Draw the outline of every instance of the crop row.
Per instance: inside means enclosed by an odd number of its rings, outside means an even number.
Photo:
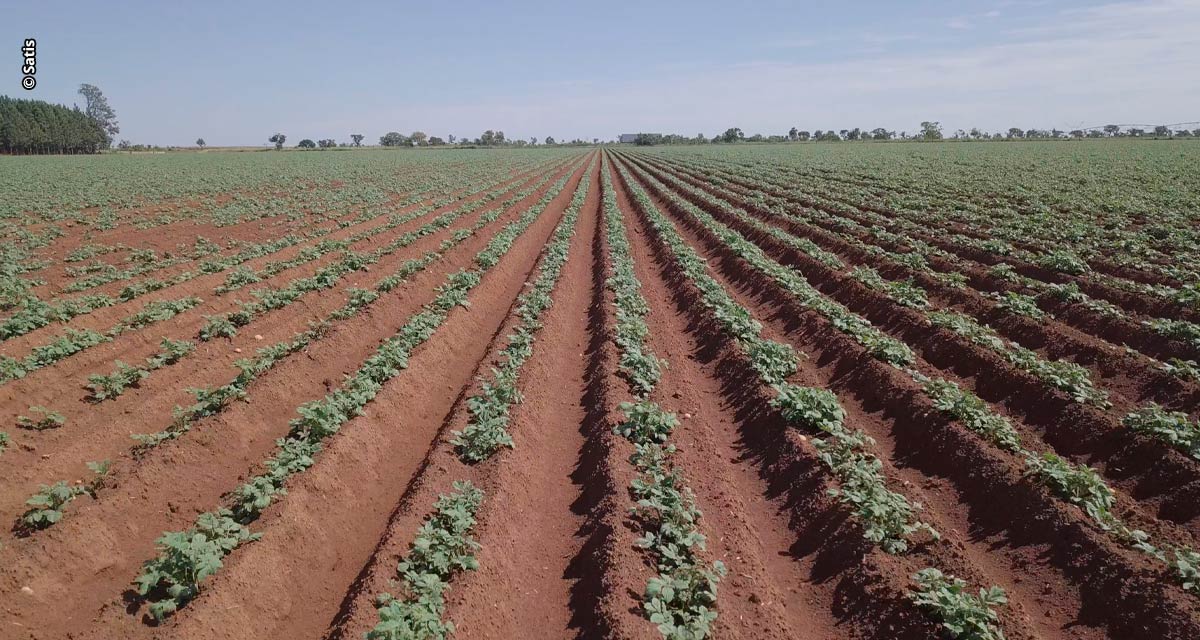
[[[103,342],[128,328],[141,327],[156,319],[166,319],[162,312],[168,303],[153,302],[146,305],[153,314],[144,311],[118,325],[121,330],[106,336],[92,332],[75,333],[69,330],[67,336],[45,347],[36,348],[24,363],[13,361],[0,361],[7,369],[23,377],[33,365],[45,366]],[[246,324],[257,314],[287,305],[309,290],[332,287],[340,276],[334,272],[294,281],[287,287],[276,291],[264,292],[258,303],[246,303],[237,316],[238,326]],[[188,411],[178,411],[172,432],[177,432],[191,422],[185,416],[207,416],[226,399],[240,396],[241,390],[254,376],[240,375],[238,379],[222,388],[229,393],[216,393],[197,389],[197,405]],[[112,378],[100,378],[99,383],[113,388],[129,386],[135,380],[142,381],[154,370],[177,362],[185,356],[185,352],[161,354],[149,357],[146,364],[155,366],[131,367],[116,363],[118,370]],[[482,199],[464,204],[458,211],[445,214],[421,229],[408,233],[393,244],[399,248],[448,225],[450,221],[491,202],[505,192],[508,187],[501,186],[486,194]],[[307,344],[318,333],[310,331],[307,339],[296,338],[267,351],[269,355],[260,355],[259,361],[243,369],[243,375],[247,370],[262,371],[270,367],[284,354],[293,352]],[[200,330],[199,339],[208,340],[220,335],[231,336],[237,332],[233,320],[224,316],[215,316]],[[356,267],[361,268],[377,261],[385,252],[356,257]],[[550,179],[548,175],[522,193],[527,195]],[[94,396],[98,401],[116,396],[98,391],[105,397]],[[121,384],[119,378],[124,378],[126,382]],[[370,301],[360,300],[360,305]]]
[[[1125,524],[1113,511],[1116,495],[1095,471],[1086,466],[1073,464],[1050,452],[1039,454],[1024,447],[1008,419],[992,411],[984,401],[950,381],[928,377],[912,368],[889,362],[918,382],[935,407],[980,435],[993,445],[1022,459],[1030,474],[1049,487],[1054,495],[1081,508],[1085,514],[1103,530],[1125,545],[1162,562],[1186,590],[1195,591],[1200,585],[1194,578],[1200,556],[1186,546],[1169,545],[1162,549],[1152,543],[1148,534]],[[735,254],[768,277],[781,281],[802,279],[799,273],[772,260],[758,247],[699,208],[680,198],[653,177],[643,173],[644,177],[662,197],[667,198],[678,210],[691,215],[729,246]]]
[[[564,175],[540,201],[498,232],[475,258],[475,268],[450,274],[434,299],[413,316],[349,377],[337,388],[321,399],[297,406],[298,417],[290,422],[288,435],[278,441],[278,451],[263,464],[269,471],[253,477],[230,494],[230,505],[202,515],[192,530],[165,533],[158,541],[161,554],[145,563],[143,573],[135,580],[139,593],[145,596],[165,590],[166,597],[154,600],[150,607],[151,614],[161,619],[196,596],[202,580],[220,569],[222,558],[253,537],[246,525],[256,520],[278,495],[283,493],[285,480],[312,467],[324,440],[337,433],[342,426],[374,399],[385,383],[407,368],[409,357],[416,348],[430,339],[455,307],[467,305],[469,292],[481,282],[482,276],[499,262],[516,240],[543,212],[570,178]]]
[[[1034,204],[1019,212],[998,210],[994,202],[978,203],[972,190],[956,189],[952,197],[931,199],[922,185],[876,184],[876,180],[866,176],[858,180],[827,170],[801,171],[789,168],[787,162],[776,165],[775,170],[788,172],[791,182],[800,182],[806,190],[849,202],[881,202],[869,207],[887,215],[923,214],[926,219],[958,230],[961,235],[981,240],[1003,238],[1026,254],[1041,259],[1070,246],[1106,272],[1128,275],[1131,280],[1118,277],[1133,286],[1166,278],[1194,283],[1200,270],[1186,248],[1185,236],[1169,233],[1170,224],[1133,232],[1128,228],[1136,224],[1133,216],[1115,214],[1098,224],[1097,216],[1104,218],[1106,213],[1084,208],[1075,212],[1060,207],[1056,210]],[[1102,248],[1116,245],[1123,249],[1121,257],[1101,254]],[[1179,222],[1178,213],[1163,211],[1162,222]],[[1073,262],[1083,271],[1092,271],[1077,255]],[[1104,278],[1109,273],[1096,273]]]
[[[528,291],[518,297],[515,313],[520,322],[507,337],[507,344],[501,351],[499,364],[491,372],[490,380],[480,380],[480,391],[466,400],[470,416],[467,426],[460,432],[454,432],[452,442],[462,462],[477,463],[489,458],[502,447],[514,447],[513,439],[507,430],[510,408],[521,400],[518,382],[522,366],[532,354],[535,337],[541,326],[541,315],[553,304],[552,293],[568,260],[571,239],[590,184],[591,165],[589,165],[549,243],[546,248],[538,276]]]
[[[657,574],[648,580],[643,597],[643,611],[665,638],[708,638],[716,612],[718,583],[727,571],[721,560],[708,565],[700,556],[707,542],[698,525],[702,515],[680,469],[673,461],[675,446],[668,441],[672,430],[679,425],[677,417],[649,399],[667,362],[658,358],[648,343],[650,332],[646,319],[650,308],[641,293],[626,229],[610,177],[611,167],[607,158],[602,177],[602,201],[606,240],[610,253],[610,274],[605,284],[614,294],[616,321],[613,339],[619,350],[619,371],[626,381],[634,400],[620,403],[623,420],[614,426],[614,432],[630,441],[636,450],[629,460],[638,473],[629,487],[636,505],[631,516],[643,535],[635,542],[652,556]]]
[[[174,421],[160,432],[133,436],[144,446],[153,446],[163,441],[177,438],[188,431],[194,422],[220,412],[232,401],[246,397],[250,383],[311,343],[325,336],[335,321],[351,317],[366,309],[381,295],[389,292],[442,257],[445,253],[496,220],[510,207],[539,189],[550,178],[548,174],[534,185],[513,195],[497,207],[484,214],[471,228],[455,234],[441,244],[437,250],[428,252],[424,256],[405,261],[398,269],[378,281],[372,290],[349,288],[349,296],[346,304],[330,313],[308,329],[274,345],[259,349],[256,358],[235,362],[241,372],[228,383],[214,388],[193,390],[197,402],[186,408],[176,408]]]
[[[401,640],[411,638],[446,638],[456,630],[453,621],[445,619],[445,593],[453,576],[461,571],[478,569],[473,553],[480,545],[467,536],[485,496],[467,480],[453,482],[455,493],[439,496],[434,505],[434,512],[420,527],[406,557],[400,561],[397,568],[399,596],[386,592],[378,594],[375,605],[379,621],[365,636],[372,640]],[[502,352],[504,361],[492,375],[492,383],[479,381],[483,391],[467,400],[470,416],[467,427],[461,432],[454,432],[452,443],[463,463],[472,464],[488,459],[503,446],[513,447],[512,440],[506,430],[509,408],[521,398],[517,385],[521,367],[531,354],[535,334],[541,327],[540,315],[552,305],[551,294],[568,259],[568,251],[578,217],[590,187],[590,175],[595,162],[594,157],[588,165],[544,252],[538,276],[529,291],[519,296],[515,316],[521,320]]]
[[[21,309],[0,326],[0,339],[21,335],[52,322],[63,322],[96,309],[131,300],[146,293],[182,283],[203,275],[218,273],[247,261],[325,236],[341,228],[370,221],[388,208],[409,206],[428,198],[431,193],[442,188],[444,181],[440,180],[436,184],[415,192],[397,203],[389,203],[385,197],[373,208],[364,208],[352,219],[339,221],[333,226],[318,226],[299,235],[290,234],[267,242],[241,247],[235,254],[203,260],[196,269],[180,273],[165,281],[153,278],[126,286],[116,298],[104,295],[90,295],[53,304],[41,301],[27,292],[19,294],[14,291],[10,306],[21,305]],[[219,246],[201,237],[196,242],[193,250],[175,258],[164,259],[151,250],[133,250],[128,258],[140,265],[121,271],[110,265],[100,263],[73,268],[88,274],[99,268],[103,273],[91,277],[88,282],[79,281],[69,286],[67,290],[80,290],[119,280],[123,280],[180,263],[204,258],[220,251]],[[309,259],[321,254],[306,250],[303,254]],[[356,235],[352,241],[368,237],[370,232]],[[6,280],[13,287],[23,286],[21,282]],[[466,184],[470,178],[461,178],[456,184]],[[219,286],[215,293],[224,293]],[[318,248],[326,248],[324,242]]]
[[[788,206],[788,202],[815,204],[808,193],[802,194],[765,181],[770,173],[754,176],[731,169],[723,170],[737,174],[736,182],[708,171],[700,174],[686,168],[675,168],[703,181],[706,187],[735,191],[758,200],[775,215],[799,224],[818,224],[866,254],[885,259],[936,279],[948,287],[962,288],[971,277],[994,276],[1001,287],[1008,283],[1023,284],[1044,298],[1049,297],[1079,304],[1081,308],[1102,318],[1120,318],[1123,330],[1149,331],[1168,339],[1177,339],[1186,343],[1196,331],[1189,331],[1189,323],[1155,318],[1142,320],[1128,315],[1109,303],[1087,297],[1075,283],[1055,284],[1020,275],[1005,263],[995,264],[987,273],[972,269],[960,256],[923,241],[916,237],[929,231],[921,222],[864,211],[848,215],[843,207],[829,209],[841,215],[833,215],[806,207]],[[999,299],[1001,307],[1015,312],[1039,317],[1035,301],[1009,292]],[[904,248],[907,253],[894,253],[864,241],[860,237],[874,238]],[[905,235],[888,232],[886,228],[900,228]],[[861,225],[854,217],[859,217],[872,226]],[[1001,252],[1006,250],[998,245],[989,249]],[[788,194],[789,200],[780,199],[780,194]],[[934,263],[944,265],[935,269]]]
[[[538,183],[506,200],[501,206],[485,214],[471,229],[463,231],[444,241],[438,250],[429,252],[420,258],[408,260],[393,273],[381,278],[373,290],[350,289],[347,303],[304,331],[273,345],[259,349],[254,358],[240,360],[235,363],[240,371],[229,383],[213,388],[191,389],[197,400],[189,407],[176,407],[171,423],[159,432],[151,434],[136,434],[132,436],[139,444],[137,450],[143,451],[165,441],[177,438],[190,430],[193,424],[204,418],[218,414],[236,400],[248,398],[250,384],[264,374],[326,335],[332,329],[334,322],[351,317],[364,310],[383,294],[387,293],[415,274],[437,261],[446,252],[500,217],[508,208],[534,192],[549,179],[551,174],[547,174]],[[163,354],[152,357],[151,360],[164,359],[182,343],[171,343]],[[75,493],[67,497],[64,503],[82,494]],[[505,188],[501,186],[496,193],[502,193]],[[54,427],[62,426],[61,419]]]
[[[349,244],[411,221],[437,209],[437,205],[429,205],[402,216],[396,216],[385,224],[353,236],[345,242],[331,243],[327,250],[339,249],[343,251],[341,259],[318,269],[313,275],[293,279],[281,287],[252,290],[255,301],[241,303],[239,311],[207,317],[197,337],[203,342],[218,337],[233,337],[237,332],[237,328],[245,326],[262,314],[287,307],[308,293],[334,287],[342,278],[351,273],[367,270],[373,264],[420,239],[447,228],[456,221],[488,205],[506,191],[503,185],[434,218],[417,229],[403,234],[382,247],[369,252],[356,252],[349,249]],[[294,265],[274,263],[253,276],[258,279]],[[483,191],[482,189],[463,197],[468,198]],[[532,188],[537,188],[544,183],[544,179]]]
[[[1003,356],[1010,364],[1030,373],[1048,385],[1069,393],[1074,399],[1104,408],[1111,406],[1105,391],[1096,388],[1087,370],[1079,365],[1067,362],[1045,360],[1035,352],[1011,341],[1005,342],[989,328],[979,324],[968,316],[934,307],[923,289],[911,281],[887,280],[871,267],[858,267],[844,274],[897,303],[917,310],[926,316],[930,325],[947,328]],[[727,203],[738,200],[736,195],[726,193],[720,198],[691,187],[682,181],[664,176],[671,186],[706,202],[739,222],[759,231],[764,231],[783,243],[820,261],[834,271],[844,271],[844,266],[838,258],[818,248],[810,241],[799,239],[778,228],[767,224]],[[1017,304],[1010,297],[1010,304]]]
[[[137,330],[169,319],[201,303],[199,298],[189,297],[177,300],[160,300],[146,303],[142,310],[123,319],[103,333],[88,329],[82,330],[67,329],[65,333],[48,343],[33,348],[30,354],[20,359],[0,355],[0,385],[21,378],[36,370],[53,364],[94,346],[110,341],[117,336],[129,331]]]
[[[1048,360],[1014,342],[1003,340],[990,328],[980,324],[970,317],[947,310],[925,311],[929,305],[923,290],[909,282],[886,281],[872,270],[860,268],[846,274],[900,304],[917,308],[927,326],[945,328],[999,355],[1009,364],[1031,375],[1047,387],[1065,392],[1076,401],[1105,409],[1111,406],[1105,391],[1094,384],[1086,368],[1071,362]],[[698,199],[739,224],[767,233],[786,246],[807,254],[833,271],[844,271],[844,266],[838,258],[815,247],[811,241],[795,237],[778,228],[767,224],[726,202],[738,198],[730,196],[720,199],[666,176],[673,186]],[[1186,431],[1186,421],[1182,427],[1153,429],[1144,429],[1138,432],[1155,437],[1180,449],[1180,430]],[[795,295],[799,295],[811,306],[815,291],[798,292],[794,284],[784,285]],[[852,324],[841,311],[834,315],[836,325]],[[903,364],[900,358],[889,358],[893,364]],[[1168,420],[1168,425],[1179,425],[1179,420]],[[826,315],[835,310],[826,306]],[[1185,444],[1182,448],[1186,452],[1190,450]],[[1153,404],[1147,411],[1155,411]]]
[[[1041,277],[1079,282],[1095,294],[1109,296],[1116,292],[1129,292],[1155,298],[1168,305],[1161,310],[1172,314],[1169,304],[1181,305],[1182,309],[1194,308],[1200,299],[1196,293],[1195,275],[1178,274],[1186,283],[1177,287],[1135,281],[1090,269],[1086,263],[1066,248],[1072,246],[1071,238],[1063,239],[1037,252],[1025,251],[1013,245],[1031,233],[1031,228],[1008,235],[1006,239],[997,238],[993,232],[976,231],[972,236],[956,232],[952,229],[938,229],[937,222],[945,215],[922,208],[914,211],[903,206],[899,209],[873,207],[838,192],[802,181],[804,198],[811,205],[834,213],[867,215],[894,224],[914,225],[927,234],[936,235],[935,242],[959,253],[970,254],[980,253],[992,260],[1009,260],[1023,264],[1025,270],[1040,273]],[[797,188],[795,175],[784,168],[775,167],[758,171],[758,175],[764,177],[776,175],[793,191]],[[980,224],[991,226],[997,223],[996,215],[986,215]],[[1047,223],[1047,228],[1059,228],[1060,222]]]
[[[707,274],[706,264],[674,229],[673,223],[659,212],[647,194],[621,166],[621,172],[639,207],[657,233],[672,250],[680,267],[695,286],[719,323],[746,355],[764,385],[774,390],[775,397],[771,404],[789,424],[826,434],[827,438],[814,438],[813,443],[821,460],[839,483],[833,494],[852,511],[863,527],[865,537],[888,553],[899,554],[906,552],[913,539],[919,535],[933,541],[940,540],[940,534],[916,515],[919,505],[909,502],[906,497],[889,489],[882,473],[882,462],[869,451],[876,444],[870,436],[846,424],[846,413],[830,390],[794,385],[785,379],[799,368],[790,346],[772,342],[761,337],[761,325],[742,307],[732,300],[719,282]],[[932,614],[951,630],[965,619],[985,634],[979,637],[1003,637],[997,625],[998,616],[989,605],[1004,603],[1002,590],[994,586],[985,592],[999,597],[977,598],[961,592],[962,581],[949,576],[947,584],[922,581],[924,576],[942,573],[927,567],[913,576],[918,588],[910,596],[923,605],[935,599],[943,605],[930,607]],[[958,588],[957,599],[939,599],[935,596],[950,591],[951,586]],[[763,257],[750,249],[744,255]]]

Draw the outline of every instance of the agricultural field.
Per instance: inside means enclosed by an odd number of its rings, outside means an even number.
[[[613,638],[1200,639],[1200,142],[1118,139],[1112,141],[880,143],[242,153],[0,158],[0,521],[0,638]]]

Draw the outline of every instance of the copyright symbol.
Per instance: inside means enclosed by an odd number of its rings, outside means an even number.
[[[32,76],[24,76],[22,80],[22,85],[25,90],[31,90],[35,88],[36,84],[36,79]]]

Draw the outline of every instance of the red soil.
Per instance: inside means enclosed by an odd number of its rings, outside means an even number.
[[[85,376],[154,354],[159,338],[194,339],[205,315],[230,311],[249,291],[213,295],[225,274],[211,274],[2,343],[0,352],[21,356],[70,327],[103,330],[149,301],[201,296],[200,307],[80,353],[0,387],[0,420],[11,422],[35,403],[66,413],[66,426],[45,432],[8,430],[14,441],[0,457],[0,518],[15,523],[38,484],[84,479],[88,460],[113,459],[112,477],[95,497],[78,497],[54,527],[0,540],[0,638],[359,638],[378,622],[374,597],[395,589],[396,567],[437,497],[465,478],[486,493],[472,534],[480,569],[454,575],[446,604],[459,638],[660,638],[642,611],[642,595],[656,568],[635,542],[642,533],[630,515],[633,446],[612,431],[630,394],[618,371],[613,292],[604,285],[613,265],[602,219],[600,154],[632,172],[632,184],[611,173],[647,306],[648,347],[668,363],[651,399],[680,416],[675,462],[702,513],[703,560],[724,562],[713,638],[932,638],[943,634],[937,620],[911,600],[912,573],[933,565],[978,587],[1000,585],[1010,602],[996,610],[1008,638],[1200,638],[1200,600],[1180,587],[1162,565],[1120,544],[1079,510],[1025,475],[1023,462],[938,412],[909,375],[870,357],[858,343],[753,269],[667,196],[691,200],[839,302],[914,349],[917,372],[958,382],[1013,421],[1027,447],[1093,465],[1116,491],[1119,516],[1163,542],[1194,546],[1200,530],[1200,464],[1158,441],[1131,434],[1119,417],[1150,398],[1191,411],[1200,398],[1195,384],[1168,382],[1145,366],[1146,358],[1112,351],[1121,328],[1064,310],[1044,325],[996,313],[982,268],[969,274],[972,288],[960,292],[855,247],[820,225],[801,224],[754,206],[751,187],[740,184],[735,207],[839,255],[850,265],[872,265],[887,277],[917,277],[935,305],[971,315],[1047,358],[1077,361],[1112,393],[1113,410],[1078,405],[988,350],[926,323],[922,316],[684,192],[655,187],[644,176],[671,177],[705,190],[704,171],[640,154],[589,152],[495,179],[508,194],[326,289],[255,319],[232,339],[211,340],[115,400],[92,405],[84,397]],[[496,231],[538,201],[562,175],[567,185],[445,322],[358,416],[349,420],[250,528],[263,538],[235,549],[198,596],[161,625],[152,624],[130,585],[163,531],[182,530],[257,472],[301,404],[324,396],[434,296],[448,274],[469,266]],[[838,488],[812,441],[821,434],[788,427],[739,346],[725,333],[631,194],[634,183],[644,188],[721,285],[763,325],[763,335],[805,354],[791,382],[835,391],[851,426],[871,436],[888,488],[922,504],[921,518],[942,533],[942,540],[919,539],[907,553],[889,555],[865,539],[856,515],[829,491]],[[449,440],[469,419],[468,406],[517,324],[515,301],[537,275],[546,245],[588,167],[593,172],[564,268],[518,384],[523,396],[507,427],[516,445],[475,466],[461,463]],[[171,422],[171,406],[190,402],[186,388],[224,385],[238,372],[233,362],[288,337],[345,303],[347,286],[367,287],[493,211],[506,197],[549,175],[551,180],[399,286],[249,384],[247,398],[197,422],[182,436],[135,455],[128,434],[157,432]],[[299,230],[297,224],[271,221],[225,228],[229,236],[258,242]],[[470,196],[354,245],[369,251],[478,196]],[[247,287],[281,286],[338,259],[330,253]],[[398,175],[393,199],[375,219],[331,232],[342,239],[397,212],[407,183]],[[186,226],[186,235],[137,235],[136,247],[192,241],[205,227]],[[297,255],[307,243],[246,263],[252,269]],[[52,292],[67,281],[57,261],[43,271]],[[56,261],[81,242],[74,238],[45,253]],[[1171,346],[1143,340],[1147,354]],[[323,224],[354,218],[352,207]]]

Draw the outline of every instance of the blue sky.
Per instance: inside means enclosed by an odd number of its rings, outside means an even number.
[[[713,134],[732,126],[766,134],[800,129],[886,128],[913,131],[922,119],[940,120],[948,130],[978,126],[994,132],[1012,126],[1065,129],[1108,122],[1165,123],[1200,119],[1200,0],[1105,2],[1026,0],[772,2],[562,2],[294,2],[242,0],[238,2],[19,2],[5,0],[0,42],[12,56],[0,93],[72,104],[79,83],[100,85],[119,115],[123,138],[136,142],[189,145],[200,135],[211,144],[262,144],[277,129],[296,141],[304,137],[346,140],[353,131],[373,141],[388,130],[476,136],[485,128],[502,129],[509,137],[610,138],[622,132],[652,131]],[[26,36],[38,39],[38,87],[30,93],[19,88],[20,44]]]

